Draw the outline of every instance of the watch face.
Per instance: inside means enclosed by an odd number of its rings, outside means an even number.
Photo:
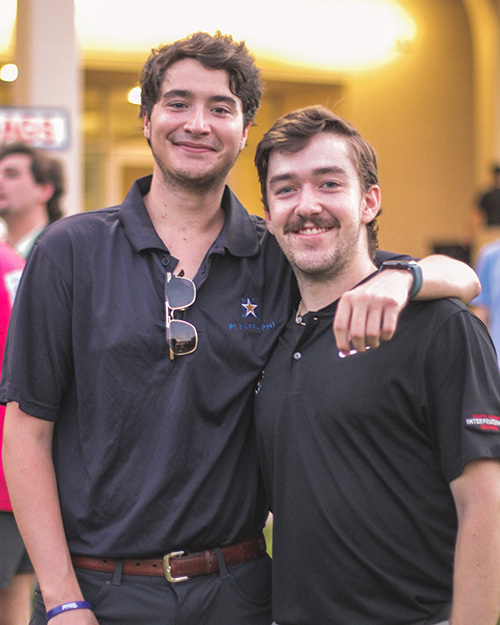
[[[397,269],[410,269],[416,266],[417,265],[416,261],[384,261],[381,265],[388,268]]]

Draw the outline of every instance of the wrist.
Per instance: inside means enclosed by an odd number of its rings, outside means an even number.
[[[412,299],[416,297],[421,290],[423,282],[422,269],[415,261],[384,261],[380,266],[378,270],[379,272],[390,269],[398,271],[405,271],[411,274],[412,279],[410,289],[409,287],[408,299]]]
[[[60,605],[73,602],[86,601],[83,595],[68,553],[69,564],[54,571],[54,565],[48,573],[41,567],[35,570],[46,610],[47,612]],[[64,562],[64,558],[61,558],[59,563]],[[49,562],[49,566],[53,563]]]

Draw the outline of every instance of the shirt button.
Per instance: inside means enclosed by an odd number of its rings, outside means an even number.
[[[167,257],[163,257],[161,263],[165,266],[169,266],[170,262],[170,259]]]
[[[302,356],[300,352],[295,352],[293,355],[294,360],[298,361],[299,360],[300,360]]]
[[[302,323],[303,319],[301,316],[298,316],[296,319],[296,323],[300,325]]]

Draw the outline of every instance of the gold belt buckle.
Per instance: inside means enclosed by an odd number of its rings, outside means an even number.
[[[172,572],[170,563],[170,559],[175,557],[179,557],[184,555],[185,551],[179,551],[175,552],[172,552],[164,556],[163,560],[164,572],[167,580],[172,583],[176,583],[188,580],[189,578],[188,576],[174,577],[172,576]]]

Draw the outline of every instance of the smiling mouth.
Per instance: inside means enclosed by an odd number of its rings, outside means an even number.
[[[186,142],[180,141],[175,143],[176,146],[191,151],[199,152],[210,151],[215,151],[214,147],[210,145],[205,144]]]
[[[314,235],[329,231],[332,227],[313,227],[311,228],[303,228],[297,231],[296,230],[296,234],[305,235]]]
[[[323,234],[335,229],[340,229],[340,222],[331,215],[330,218],[314,215],[307,218],[300,216],[293,216],[284,228],[284,234],[291,234],[307,236],[313,236]]]

